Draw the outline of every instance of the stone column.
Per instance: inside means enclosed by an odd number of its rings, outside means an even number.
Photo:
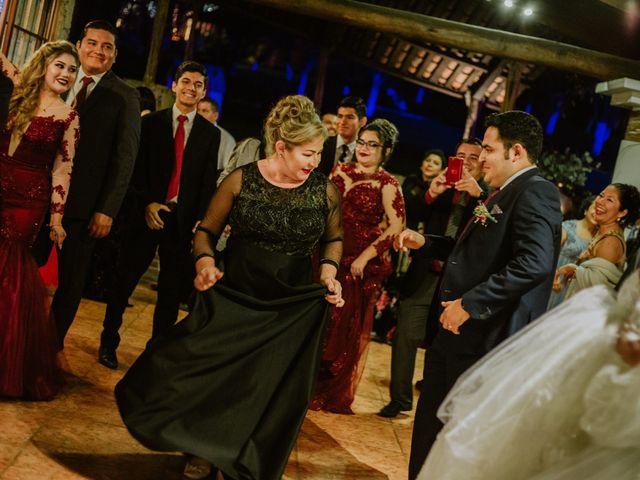
[[[596,93],[603,94],[611,96],[611,105],[626,108],[631,110],[624,138],[620,145],[613,176],[613,182],[628,183],[640,188],[640,81],[628,78],[621,78],[614,80],[599,83],[596,87]]]

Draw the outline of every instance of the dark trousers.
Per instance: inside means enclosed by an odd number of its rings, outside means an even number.
[[[444,399],[462,373],[482,357],[482,355],[452,353],[442,344],[440,335],[438,335],[426,353],[424,373],[424,380],[420,397],[417,406],[413,429],[408,478],[412,480],[416,478],[426,459],[431,448],[443,426],[442,422],[437,418],[437,412]]]
[[[424,341],[428,316],[437,282],[439,277],[435,272],[426,271],[413,292],[407,297],[400,300],[397,326],[393,337],[391,367],[390,394],[391,400],[400,403],[403,408],[411,408],[413,403],[413,387],[412,383],[415,364],[415,359],[419,345]]]
[[[163,212],[164,229],[158,231],[149,229],[143,219],[139,217],[134,219],[136,225],[127,233],[122,246],[121,261],[114,276],[115,281],[110,290],[101,338],[101,346],[116,349],[120,341],[119,330],[128,301],[138,282],[151,263],[157,248],[160,259],[160,271],[158,279],[157,301],[153,317],[153,326],[152,337],[170,328],[177,320],[180,301],[184,296],[186,290],[190,288],[194,273],[189,241],[180,238],[176,214]]]
[[[91,258],[92,253],[96,240],[88,235],[88,220],[65,219],[63,223],[67,236],[63,244],[63,248],[58,251],[58,287],[54,296],[51,308],[55,319],[60,351],[64,346],[64,339],[74,319],[80,303]],[[49,232],[48,228],[43,228],[37,238],[32,248],[32,252],[37,263],[41,266],[47,262],[53,244],[48,237]]]

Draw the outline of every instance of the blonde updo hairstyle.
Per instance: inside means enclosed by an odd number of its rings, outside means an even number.
[[[297,95],[291,95],[280,99],[270,112],[264,123],[264,140],[265,152],[268,158],[274,154],[276,141],[282,140],[286,145],[287,149],[302,145],[319,137],[326,139],[328,135],[327,131],[316,111],[313,102],[305,96]]]
[[[63,54],[69,54],[74,58],[79,69],[80,61],[76,48],[69,41],[62,40],[45,43],[32,55],[22,70],[20,76],[20,83],[15,88],[9,104],[9,116],[8,127],[16,134],[23,134],[32,118],[36,113],[40,98],[40,94],[47,68],[55,59]]]

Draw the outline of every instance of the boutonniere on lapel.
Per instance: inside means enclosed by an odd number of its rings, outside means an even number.
[[[495,205],[490,213],[483,201],[479,201],[477,205],[473,211],[474,223],[480,223],[482,226],[486,227],[489,222],[497,223],[497,220],[494,215],[503,213],[499,206]]]

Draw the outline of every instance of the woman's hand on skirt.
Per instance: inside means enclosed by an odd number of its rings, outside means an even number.
[[[334,305],[339,308],[343,307],[345,303],[344,299],[342,297],[342,287],[339,281],[332,277],[321,278],[321,283],[327,288],[328,292],[325,296],[325,299],[330,303]]]
[[[204,291],[212,287],[216,282],[222,278],[223,272],[218,269],[215,265],[211,265],[203,268],[199,270],[194,280],[194,287],[199,291]]]

